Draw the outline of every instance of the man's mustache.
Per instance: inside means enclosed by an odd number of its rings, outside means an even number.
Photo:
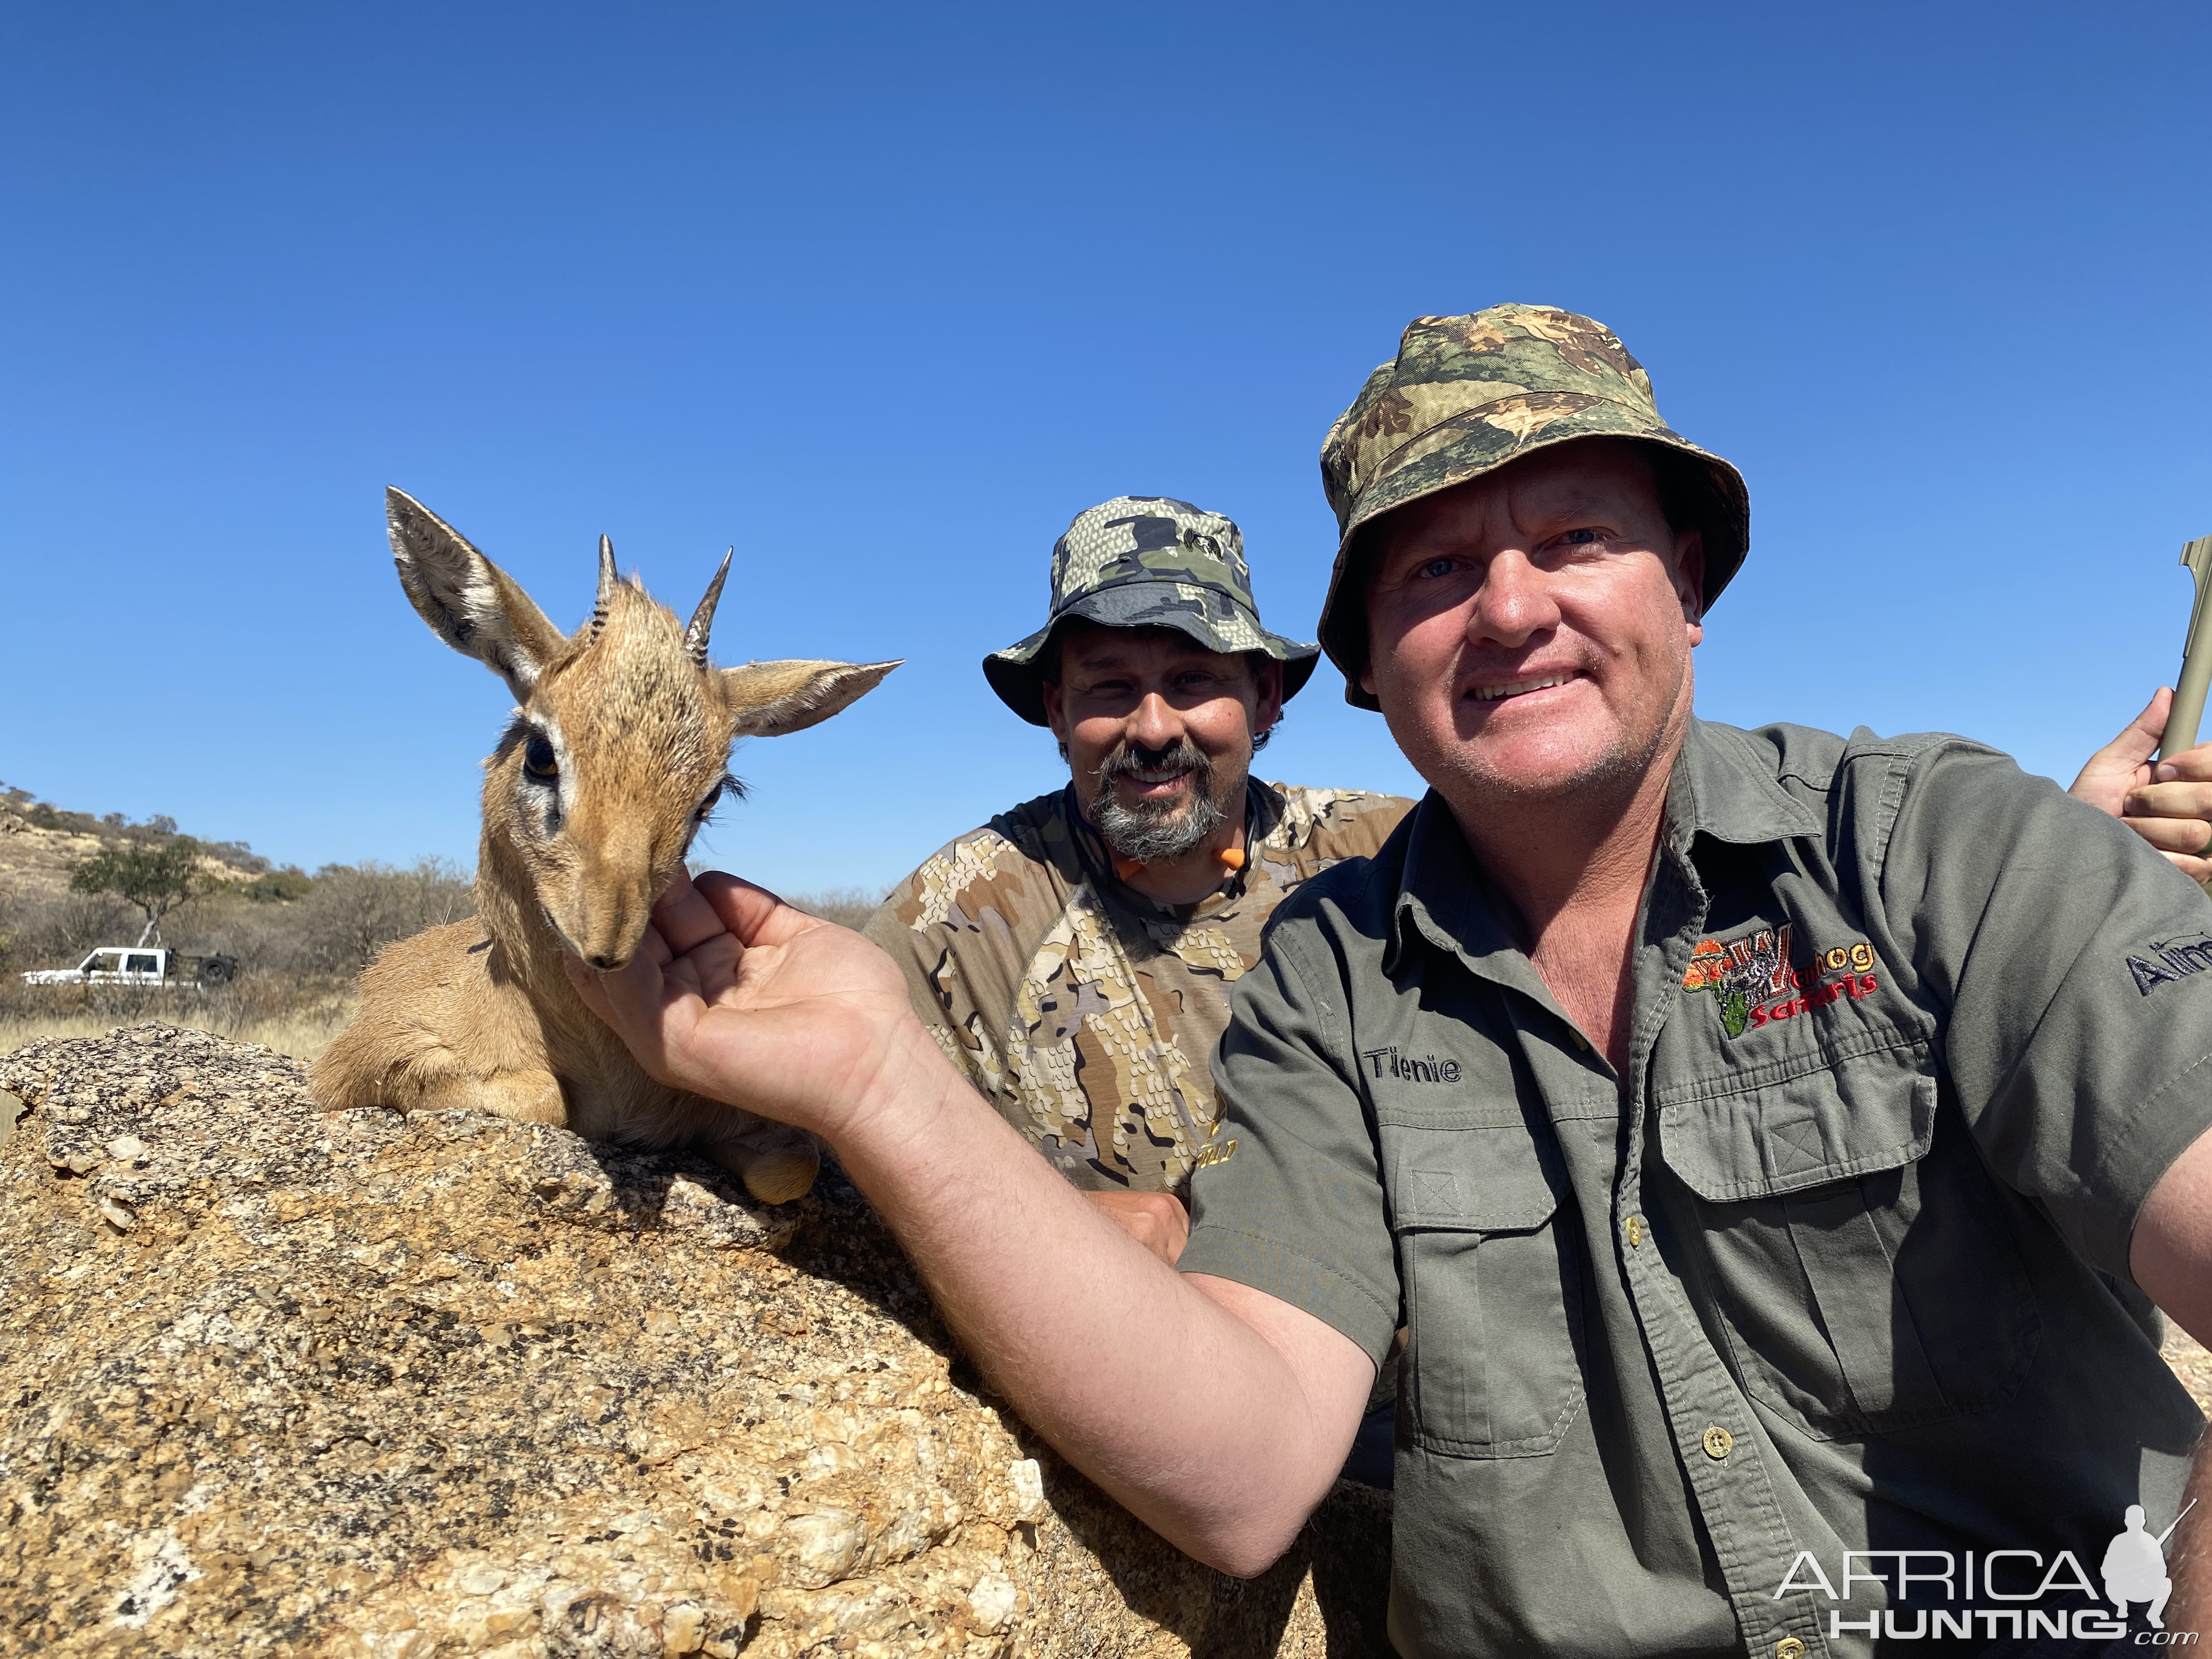
[[[1155,748],[1126,739],[1101,761],[1097,788],[1088,810],[1092,822],[1110,848],[1123,858],[1146,864],[1180,858],[1210,835],[1223,820],[1225,810],[1214,798],[1218,769],[1187,736],[1170,744]],[[1157,779],[1176,778],[1186,786],[1167,797],[1142,795],[1131,805],[1123,805],[1113,787],[1117,777],[1148,771]]]
[[[1170,745],[1156,749],[1126,740],[1102,760],[1099,770],[1100,788],[1109,787],[1117,777],[1144,772],[1171,772],[1196,774],[1202,787],[1210,779],[1212,768],[1209,757],[1186,737]]]

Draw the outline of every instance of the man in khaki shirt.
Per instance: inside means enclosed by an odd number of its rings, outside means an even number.
[[[672,887],[629,969],[574,980],[656,1077],[821,1133],[905,1243],[953,1328],[1031,1425],[1166,1538],[1230,1572],[1256,1572],[1282,1552],[1337,1474],[1395,1322],[1412,1321],[1400,1446],[1392,1636],[1406,1654],[1865,1653],[1881,1638],[1968,1637],[1985,1645],[2118,1640],[2112,1608],[2057,1572],[2116,1531],[2130,1488],[2161,1528],[2178,1505],[2196,1418],[2156,1359],[2148,1307],[2212,1332],[2212,904],[2137,840],[1975,744],[1709,726],[1691,714],[1691,648],[1748,545],[1742,480],[1660,422],[1644,372],[1601,325],[1543,307],[1419,319],[1333,434],[1326,464],[1344,540],[1322,640],[1434,789],[1376,856],[1323,872],[1279,908],[1268,951],[1239,984],[1217,1070],[1232,1153],[1197,1170],[1192,1244],[1177,1274],[1082,1201],[990,1108],[914,1016],[904,979],[878,950],[720,874]],[[2208,1612],[2197,1511],[2174,1536],[2169,1627],[2194,1631]],[[2203,814],[2202,764],[2117,792],[2122,805]]]

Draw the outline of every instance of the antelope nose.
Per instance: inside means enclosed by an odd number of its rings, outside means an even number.
[[[616,958],[611,955],[601,954],[593,956],[588,958],[590,965],[601,971],[611,971],[623,965]]]

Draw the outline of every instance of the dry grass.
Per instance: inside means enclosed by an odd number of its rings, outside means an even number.
[[[258,901],[246,891],[227,889],[181,905],[163,921],[167,944],[182,951],[228,955],[238,969],[233,982],[204,991],[191,986],[155,991],[107,986],[27,986],[16,969],[69,966],[97,945],[125,944],[137,938],[143,923],[134,908],[111,896],[52,891],[8,877],[5,847],[0,847],[0,1055],[38,1037],[94,1036],[151,1021],[208,1031],[313,1060],[329,1046],[358,1004],[354,984],[360,969],[388,942],[471,914],[472,891],[461,872],[428,860],[402,870],[380,866],[332,866],[289,883],[290,898]]]
[[[387,939],[401,936],[427,921],[448,920],[432,901],[458,908],[466,889],[437,870],[326,873],[312,903],[253,906],[231,901],[206,923],[207,937],[191,939],[192,946],[233,949],[245,962],[240,980],[220,990],[137,991],[120,988],[26,987],[11,973],[0,975],[0,1057],[37,1038],[92,1036],[151,1021],[199,1029],[312,1061],[324,1052],[358,1006],[351,971]],[[79,953],[78,939],[135,938],[136,927],[105,913],[88,919],[71,914],[59,918],[56,939],[24,955],[29,962],[61,961]],[[862,923],[882,895],[871,887],[793,896],[799,907],[851,927]],[[27,908],[19,902],[0,922],[17,919]],[[440,889],[426,901],[411,888]]]
[[[94,1001],[69,988],[58,988],[49,1006],[40,1006],[27,995],[13,999],[0,1012],[0,1057],[40,1037],[101,1036],[114,1030],[152,1021],[209,1030],[234,1041],[264,1046],[308,1062],[319,1057],[351,1017],[356,1005],[353,995],[329,995],[287,1002],[258,997],[251,1001],[227,997],[155,993],[135,995],[111,992]]]

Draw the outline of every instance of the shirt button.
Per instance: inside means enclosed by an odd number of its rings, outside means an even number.
[[[1800,1638],[1791,1636],[1784,1638],[1778,1641],[1774,1649],[1774,1659],[1802,1659],[1807,1650],[1805,1644]]]
[[[1644,1230],[1641,1217],[1628,1217],[1624,1224],[1624,1232],[1627,1243],[1632,1248],[1639,1248],[1644,1235]]]
[[[1705,1431],[1702,1439],[1703,1448],[1708,1456],[1717,1462],[1727,1459],[1733,1449],[1733,1437],[1729,1431],[1719,1425],[1711,1425]]]

